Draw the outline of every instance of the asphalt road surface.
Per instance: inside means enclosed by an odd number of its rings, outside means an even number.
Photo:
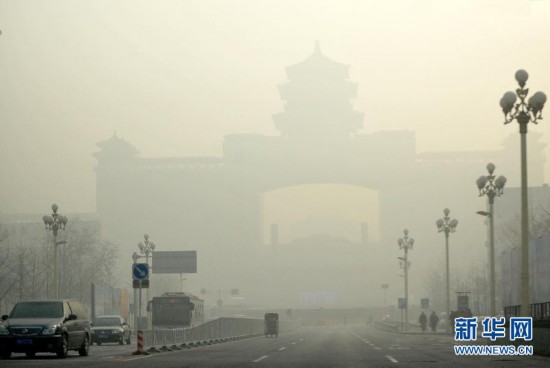
[[[440,334],[402,334],[380,331],[371,326],[359,325],[348,326],[303,327],[294,331],[280,334],[278,338],[257,337],[183,350],[153,354],[145,356],[134,356],[130,353],[136,350],[135,345],[112,345],[92,346],[89,357],[80,357],[73,351],[67,359],[56,359],[55,355],[39,354],[33,359],[28,359],[22,354],[13,354],[12,360],[0,361],[1,368],[18,367],[129,367],[133,368],[150,367],[156,368],[187,367],[255,367],[259,368],[276,367],[444,367],[550,367],[550,357],[530,356],[456,356],[453,347],[455,343],[451,336]]]

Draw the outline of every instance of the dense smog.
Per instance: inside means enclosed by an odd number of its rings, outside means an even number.
[[[63,366],[76,362],[79,366],[224,367],[357,367],[416,366],[542,367],[550,365],[550,162],[547,149],[550,128],[545,118],[546,93],[550,93],[550,0],[517,0],[364,0],[233,1],[61,0],[48,2],[0,0],[0,188],[0,366],[5,367]]]

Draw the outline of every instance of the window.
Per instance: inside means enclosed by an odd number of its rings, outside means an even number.
[[[61,302],[22,302],[24,303],[19,303],[15,306],[10,315],[10,318],[58,318],[63,317],[63,310]]]
[[[100,318],[96,318],[94,326],[119,326],[121,323],[120,319],[117,317],[98,317]]]

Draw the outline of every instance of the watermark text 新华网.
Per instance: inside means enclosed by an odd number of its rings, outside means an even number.
[[[495,356],[500,355],[533,355],[533,347],[530,345],[521,345],[517,346],[511,345],[454,345],[455,355],[491,355]],[[510,341],[520,340],[531,341],[533,332],[532,317],[511,317],[509,327],[508,335]],[[455,341],[462,341],[466,342],[473,341],[477,341],[478,317],[461,317],[455,319]],[[481,327],[482,327],[481,338],[488,339],[495,341],[506,337],[506,321],[504,317],[486,317],[482,320]]]

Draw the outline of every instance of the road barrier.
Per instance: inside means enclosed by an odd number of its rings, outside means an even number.
[[[144,354],[143,347],[144,349],[144,344],[143,331],[139,330],[138,332],[137,330],[137,351],[133,353],[135,354],[133,355],[140,355]]]
[[[161,346],[174,345],[186,343],[191,343],[203,345],[219,342],[228,341],[231,339],[256,336],[264,334],[264,320],[251,318],[219,318],[194,327],[173,329],[158,329],[138,331],[138,351],[139,349],[139,333],[142,333],[143,343],[144,346]],[[281,320],[279,323],[279,332],[289,331],[299,327],[300,321],[287,321]]]

